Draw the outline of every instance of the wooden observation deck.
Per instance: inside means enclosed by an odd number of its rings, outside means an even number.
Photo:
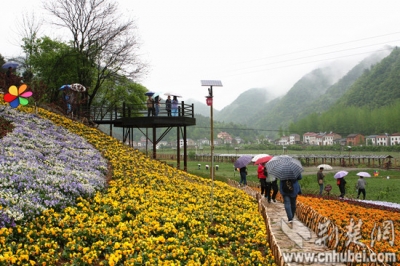
[[[153,150],[153,159],[157,159],[157,151],[156,146],[173,128],[177,128],[177,168],[180,169],[180,139],[183,138],[184,171],[187,171],[187,135],[186,127],[196,125],[196,120],[194,117],[194,104],[188,105],[182,101],[179,105],[177,116],[168,116],[165,106],[165,103],[160,103],[159,112],[157,116],[149,115],[146,103],[134,105],[126,105],[124,102],[121,107],[108,108],[106,107],[92,107],[88,113],[90,118],[89,120],[97,124],[110,124],[110,135],[112,135],[112,126],[123,128],[123,142],[133,146],[133,129],[136,128],[140,130],[152,144]],[[162,134],[157,139],[157,129],[163,130]],[[148,128],[152,129],[152,137],[148,137]],[[146,128],[146,133],[141,130]]]

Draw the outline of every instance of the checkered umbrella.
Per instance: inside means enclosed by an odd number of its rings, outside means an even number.
[[[79,92],[85,92],[86,90],[86,88],[82,85],[78,83],[73,83],[75,84],[71,84],[70,87],[71,90]]]
[[[293,179],[297,179],[298,177],[304,170],[302,166],[300,161],[289,156],[285,155],[280,155],[282,156],[275,156],[268,162],[267,162],[266,166],[268,173],[269,174],[274,176],[279,179],[284,180]]]

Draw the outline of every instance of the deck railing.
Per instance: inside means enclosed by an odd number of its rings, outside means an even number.
[[[168,117],[170,113],[167,111],[165,103],[159,103],[159,111],[157,116],[153,110],[148,110],[146,103],[136,104],[130,105],[123,103],[122,106],[116,106],[112,107],[104,106],[101,107],[93,106],[92,105],[90,109],[82,105],[76,107],[71,115],[78,117],[86,117],[88,120],[101,123],[111,123],[116,120],[123,118],[148,117],[152,117],[156,116],[163,117]],[[179,117],[189,117],[194,118],[194,104],[185,104],[183,100],[181,103],[179,103],[177,115]]]

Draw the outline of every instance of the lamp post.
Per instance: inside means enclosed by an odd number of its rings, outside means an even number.
[[[208,90],[209,94],[206,97],[206,102],[209,107],[210,105],[210,129],[211,149],[211,164],[210,177],[212,181],[212,185],[210,194],[211,198],[211,222],[213,219],[212,211],[213,203],[213,197],[214,177],[214,165],[213,167],[214,159],[214,148],[213,127],[213,86],[217,86],[222,87],[222,85],[221,81],[217,80],[201,80],[201,86],[205,86],[209,87]]]
[[[352,147],[351,146],[347,146],[349,150],[349,166],[351,163],[351,151]]]

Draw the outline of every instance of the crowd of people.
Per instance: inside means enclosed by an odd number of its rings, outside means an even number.
[[[148,116],[159,116],[161,107],[163,105],[165,109],[166,116],[178,116],[179,102],[177,98],[177,96],[173,96],[172,100],[170,95],[167,96],[167,98],[164,104],[161,103],[162,100],[160,96],[156,95],[158,96],[153,97],[152,95],[148,95],[148,98],[146,103],[148,112],[147,113]]]
[[[296,205],[297,197],[301,192],[301,187],[298,181],[302,179],[302,174],[298,175],[296,179],[284,180],[280,180],[279,185],[276,177],[268,173],[267,163],[258,164],[257,172],[257,176],[260,182],[261,194],[266,199],[268,203],[275,203],[278,192],[280,192],[282,197],[289,224],[292,223],[296,210]],[[362,199],[365,199],[366,193],[366,182],[363,176],[359,175],[356,187],[358,191],[357,200],[362,194]],[[317,173],[317,182],[319,189],[319,194],[321,197],[325,188],[324,183],[325,176],[324,172],[324,167],[320,167]],[[339,198],[344,199],[346,192],[346,183],[345,176],[337,177],[335,176],[340,193]],[[239,186],[246,186],[247,182],[246,178],[247,174],[247,167],[245,166],[239,169],[240,175],[240,179]]]

